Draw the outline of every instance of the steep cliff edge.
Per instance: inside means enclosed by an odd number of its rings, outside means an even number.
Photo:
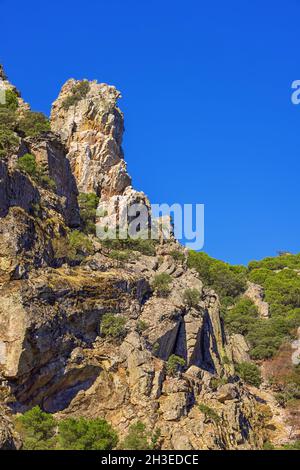
[[[204,286],[198,273],[187,266],[187,252],[175,240],[140,243],[134,243],[124,250],[122,243],[118,249],[98,240],[93,233],[83,233],[77,200],[78,193],[95,193],[109,211],[116,201],[146,199],[145,195],[132,189],[122,152],[123,116],[116,104],[119,94],[114,87],[94,82],[68,80],[53,106],[51,116],[51,131],[34,136],[17,135],[20,141],[17,149],[0,162],[0,245],[0,365],[2,402],[14,413],[22,412],[37,404],[45,411],[56,414],[59,419],[70,416],[105,417],[124,436],[132,423],[142,420],[150,431],[160,430],[159,446],[164,449],[260,449],[271,436],[276,424],[267,404],[245,385],[235,373],[233,365],[247,354],[241,340],[227,337],[221,317],[219,299],[214,291]],[[18,163],[27,154],[33,156],[38,168],[45,168],[54,185],[46,187],[38,172],[31,174]],[[167,275],[169,290],[162,295],[154,286],[158,276]],[[196,301],[186,302],[186,291],[197,293]],[[7,445],[8,437],[0,441],[3,448]]]

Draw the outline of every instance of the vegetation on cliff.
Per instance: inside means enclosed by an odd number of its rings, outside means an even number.
[[[27,110],[19,112],[19,103],[17,94],[11,89],[7,89],[5,92],[5,104],[0,104],[0,157],[4,157],[8,156],[18,149],[17,148],[19,141],[19,137],[34,137],[50,130],[50,124],[48,119],[44,114]]]
[[[20,434],[23,442],[23,450],[110,450],[116,447],[118,442],[118,436],[109,423],[103,419],[67,418],[63,420],[57,421],[53,415],[44,412],[37,406],[21,415],[16,418],[16,428]]]

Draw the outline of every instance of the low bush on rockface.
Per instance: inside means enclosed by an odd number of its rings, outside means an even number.
[[[42,113],[38,112],[26,111],[22,117],[18,120],[17,129],[18,133],[25,137],[35,137],[44,132],[50,131],[50,123],[48,118]]]
[[[93,247],[92,243],[87,236],[83,233],[77,230],[74,230],[65,236],[57,237],[52,240],[52,245],[54,253],[54,257],[57,259],[64,259],[76,262],[80,262],[84,257],[93,253]]]
[[[197,270],[201,279],[204,283],[206,285],[214,289],[223,300],[228,299],[232,304],[236,297],[246,290],[246,275],[247,269],[242,266],[231,266],[228,264],[210,257],[205,253],[201,252],[197,252],[190,250],[188,256],[188,266]]]
[[[94,193],[80,193],[78,197],[78,203],[80,211],[80,216],[82,223],[82,230],[87,234],[95,234],[96,232],[95,224],[96,218],[96,212],[99,201],[99,197]]]
[[[262,380],[260,371],[259,367],[255,364],[250,362],[242,362],[244,363],[237,364],[235,368],[236,373],[240,376],[242,380],[243,380],[250,385],[257,387],[261,386],[260,385]]]
[[[18,159],[17,164],[17,168],[21,171],[27,174],[34,179],[36,183],[47,189],[52,191],[56,191],[56,183],[48,174],[47,165],[37,165],[35,157],[31,154],[27,153]]]
[[[18,159],[17,164],[17,168],[21,171],[26,173],[30,176],[32,177],[36,176],[37,172],[37,166],[35,157],[31,154],[27,153]]]
[[[163,297],[167,296],[170,292],[170,285],[172,281],[172,279],[170,275],[166,273],[163,273],[155,275],[152,284],[152,288],[159,296]]]
[[[141,334],[149,328],[149,324],[146,322],[142,320],[138,320],[136,326],[136,331],[140,334]]]
[[[251,345],[250,353],[252,358],[259,359],[272,358],[281,346],[285,342],[293,337],[298,326],[300,326],[300,276],[298,275],[300,271],[300,254],[295,255],[289,254],[284,254],[279,256],[266,258],[260,261],[253,261],[249,263],[247,276],[249,280],[260,285],[264,288],[265,300],[269,303],[270,319],[259,319],[249,333],[247,338]]]
[[[183,294],[183,300],[185,304],[186,304],[188,308],[195,308],[197,307],[199,303],[201,298],[199,290],[195,289],[186,289]]]
[[[13,153],[16,149],[19,143],[19,139],[18,138],[14,132],[8,129],[2,128],[0,126],[0,156],[1,158],[7,156],[8,156]]]
[[[59,428],[58,437],[58,448],[65,450],[110,450],[116,447],[118,442],[118,435],[107,421],[99,418],[94,419],[78,418],[68,418],[58,423],[58,430]]]
[[[131,251],[136,251],[145,255],[150,256],[155,256],[156,252],[155,247],[157,243],[155,240],[138,238],[131,238],[129,237],[125,239],[114,238],[116,239],[107,239],[101,241],[104,247],[111,250],[126,251],[126,250]]]
[[[120,449],[133,450],[151,450],[156,448],[160,435],[160,430],[158,429],[152,434],[147,432],[146,427],[144,423],[140,421],[130,426],[127,434],[124,440],[120,445]]]
[[[7,89],[6,91],[5,89],[5,103],[1,104],[0,105],[0,109],[4,109],[4,108],[8,109],[12,111],[16,111],[19,105],[18,101],[18,97],[16,93],[11,89]]]
[[[294,324],[297,314],[291,312],[291,314],[286,316],[276,315],[268,319],[263,319],[259,317],[257,309],[251,300],[241,298],[234,306],[224,312],[224,324],[231,333],[238,333],[244,335],[250,347],[250,356],[254,359],[262,359],[271,358],[277,351],[290,332]]]
[[[240,298],[234,306],[227,310],[224,316],[225,325],[231,333],[236,333],[241,334],[246,336],[252,329],[258,319],[258,312],[256,307],[250,299],[244,298]]]
[[[169,253],[173,258],[176,261],[178,261],[182,263],[185,261],[185,254],[181,251],[179,249],[177,250],[173,250]]]
[[[17,119],[16,113],[12,110],[5,107],[1,107],[1,104],[0,106],[0,128],[3,128],[8,129],[13,131],[16,127]]]
[[[131,257],[131,255],[130,251],[126,250],[127,251],[111,250],[109,254],[109,256],[110,258],[120,262],[121,263],[123,263],[129,261]]]
[[[172,354],[167,361],[166,366],[167,374],[171,376],[175,376],[178,372],[180,372],[185,365],[185,360],[181,357],[174,354]]]
[[[79,102],[84,98],[85,98],[90,89],[90,85],[88,81],[84,80],[74,85],[69,96],[65,98],[62,104],[63,108],[67,110],[72,106],[76,105]]]
[[[212,421],[217,424],[221,421],[221,419],[220,417],[214,409],[207,405],[202,403],[201,402],[198,406],[199,410],[205,415],[205,419],[208,421]]]
[[[105,337],[110,337],[116,340],[122,339],[124,336],[126,332],[125,327],[126,323],[126,319],[124,317],[113,315],[115,314],[104,314],[101,321],[100,327],[101,335]]]
[[[28,110],[22,113],[23,114],[18,113],[18,98],[15,92],[9,89],[10,90],[6,90],[6,101],[4,104],[0,104],[0,157],[8,156],[17,151],[19,141],[19,137],[37,136],[42,132],[49,131],[50,127],[49,120],[41,113],[36,113]]]
[[[210,388],[214,391],[216,391],[219,387],[228,383],[228,380],[226,378],[214,377],[210,380]]]
[[[20,434],[23,444],[23,450],[50,450],[55,448],[56,444],[56,440],[55,433],[57,424],[55,418],[50,414],[44,412],[37,406],[16,418],[16,431]]]
[[[118,437],[116,433],[108,422],[102,419],[68,418],[58,422],[53,415],[44,412],[37,406],[16,418],[16,429],[20,435],[23,443],[23,450],[110,450],[116,447],[118,442]]]
[[[18,136],[15,131],[17,120],[16,110],[18,106],[18,102],[17,95],[11,90],[6,90],[5,94],[6,96],[6,104],[0,104],[0,158],[8,156],[18,149],[17,148],[19,142]]]
[[[85,256],[93,253],[93,245],[89,238],[83,233],[81,231],[77,230],[72,230],[68,236],[68,241],[70,249],[74,252],[76,256]]]

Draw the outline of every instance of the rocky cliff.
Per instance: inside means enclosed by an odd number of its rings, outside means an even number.
[[[214,291],[204,286],[196,271],[188,268],[186,250],[174,240],[152,242],[146,249],[137,243],[119,254],[92,234],[84,234],[77,199],[79,193],[95,193],[106,210],[106,217],[115,210],[116,200],[121,207],[123,199],[147,201],[146,196],[134,190],[127,172],[122,149],[123,116],[116,103],[120,95],[114,87],[94,82],[69,80],[54,103],[51,114],[51,130],[34,136],[25,136],[15,131],[19,141],[18,148],[0,161],[0,368],[1,378],[0,447],[19,448],[20,443],[13,429],[14,415],[37,405],[60,418],[67,416],[103,417],[115,427],[121,436],[125,435],[130,425],[138,420],[144,421],[149,431],[160,430],[159,446],[163,449],[261,449],[278,424],[267,404],[234,373],[234,364],[248,359],[247,345],[240,335],[228,336],[221,320],[219,299]],[[38,166],[45,168],[54,185],[46,188],[38,178],[22,168],[17,162],[26,154],[33,155]],[[102,334],[102,321],[108,314],[122,320],[122,331],[116,336]],[[169,291],[163,297],[153,286],[153,282],[160,274],[167,274],[169,281]],[[197,302],[188,303],[185,299],[185,291],[198,291]],[[170,357],[182,358],[180,367],[170,370]],[[24,105],[19,96],[20,113]]]

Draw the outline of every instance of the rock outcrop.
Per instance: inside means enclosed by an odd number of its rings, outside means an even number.
[[[69,80],[63,87],[59,96],[53,105],[51,115],[51,125],[53,130],[59,134],[68,151],[67,155],[80,192],[94,192],[103,198],[122,193],[132,182],[127,172],[121,145],[124,128],[124,121],[122,111],[115,105],[120,95],[115,87],[95,82],[79,82],[74,80]],[[76,89],[86,83],[87,87],[82,92],[83,97],[73,103],[67,100],[76,93]]]
[[[20,449],[22,444],[20,438],[14,429],[13,423],[10,415],[8,411],[4,406],[0,406],[0,450],[16,450]]]
[[[247,285],[248,283],[247,289],[244,294],[244,297],[249,298],[254,304],[257,308],[259,314],[261,318],[268,318],[269,316],[269,307],[268,303],[264,300],[264,290],[262,286],[253,283],[248,281]]]
[[[239,336],[228,338],[221,321],[219,300],[215,292],[205,287],[196,272],[187,267],[186,252],[175,240],[151,242],[151,253],[144,253],[132,247],[129,256],[119,257],[93,235],[85,236],[86,242],[93,248],[71,257],[66,251],[70,229],[80,226],[77,198],[79,192],[95,192],[100,198],[101,217],[108,226],[116,213],[120,218],[128,203],[141,202],[149,207],[150,203],[144,194],[132,189],[122,152],[123,116],[116,103],[120,95],[114,87],[94,82],[68,80],[52,108],[51,119],[52,131],[35,138],[22,139],[18,153],[0,163],[0,375],[2,401],[13,413],[22,412],[37,404],[47,412],[56,413],[58,418],[69,416],[105,417],[123,437],[132,423],[142,420],[150,432],[160,429],[159,446],[164,449],[261,449],[270,432],[267,427],[270,416],[261,410],[261,402],[234,373],[234,362],[242,362],[248,358],[247,346]],[[39,165],[43,165],[55,183],[55,189],[45,188],[35,179],[17,168],[17,159],[26,152],[32,153]],[[101,323],[108,313],[124,320],[123,332],[116,338],[102,335]],[[5,424],[6,416],[0,411],[0,448],[17,447],[11,424]],[[162,297],[151,287],[157,274],[169,275],[171,292]],[[199,302],[190,306],[184,300],[184,292],[189,289],[198,290]],[[168,362],[172,355],[181,357],[181,367],[171,371]],[[58,251],[55,241],[64,244]]]

